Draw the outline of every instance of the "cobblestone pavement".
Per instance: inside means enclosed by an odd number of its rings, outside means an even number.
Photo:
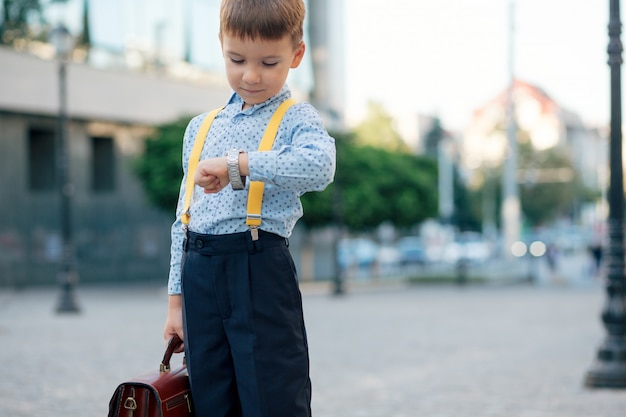
[[[601,283],[590,282],[585,285],[512,285],[458,287],[385,285],[350,290],[344,297],[328,296],[328,289],[303,285],[305,312],[310,346],[313,389],[313,408],[315,417],[626,417],[626,390],[588,390],[582,384],[605,332],[599,317],[605,297]],[[161,334],[166,304],[165,288],[150,286],[80,286],[76,295],[82,311],[77,315],[57,315],[54,311],[58,296],[56,288],[0,292],[0,333],[4,363],[0,386],[0,417],[106,417],[109,398],[119,382],[157,368],[163,349]]]

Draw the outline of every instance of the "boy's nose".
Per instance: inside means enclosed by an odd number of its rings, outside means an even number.
[[[244,72],[243,77],[244,82],[248,83],[249,84],[254,84],[259,82],[260,81],[260,77],[259,72],[254,69],[250,68],[252,69],[248,69]]]

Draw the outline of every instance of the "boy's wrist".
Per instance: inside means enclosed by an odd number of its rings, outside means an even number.
[[[168,299],[168,309],[171,310],[175,310],[182,309],[182,295],[180,294],[169,294]]]

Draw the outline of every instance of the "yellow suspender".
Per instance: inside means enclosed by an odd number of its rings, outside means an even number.
[[[199,129],[190,155],[187,175],[185,189],[185,193],[183,214],[181,216],[181,220],[185,228],[186,228],[190,220],[190,215],[189,211],[191,204],[191,199],[193,194],[194,184],[194,177],[203,147],[205,139],[209,131],[213,121],[217,115],[224,107],[221,107],[210,112],[205,118]]]
[[[258,228],[261,224],[261,213],[262,201],[264,190],[264,183],[257,181],[251,181],[249,187],[246,223],[249,227],[251,231],[253,240],[258,240]],[[269,122],[259,146],[258,151],[267,151],[271,150],[280,124],[285,113],[296,101],[292,99],[288,99],[282,103],[275,111]]]
[[[185,188],[184,207],[181,219],[185,229],[188,225],[190,220],[189,210],[194,187],[193,180],[204,144],[205,139],[210,129],[211,124],[216,116],[224,107],[212,111],[208,114],[201,125],[195,140],[190,157]],[[258,240],[258,228],[261,224],[261,211],[264,188],[264,183],[259,181],[251,181],[249,186],[246,223],[250,227],[253,239]],[[259,146],[258,151],[267,151],[271,150],[280,124],[284,115],[289,108],[297,102],[291,98],[284,101],[275,111],[268,124]]]

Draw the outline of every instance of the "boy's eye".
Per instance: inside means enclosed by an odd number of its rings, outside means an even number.
[[[277,65],[279,63],[277,62],[263,62],[263,65],[267,67],[272,67]]]
[[[231,58],[233,57],[230,58],[231,62],[232,62],[236,64],[240,64],[244,62],[244,60],[242,59]]]

